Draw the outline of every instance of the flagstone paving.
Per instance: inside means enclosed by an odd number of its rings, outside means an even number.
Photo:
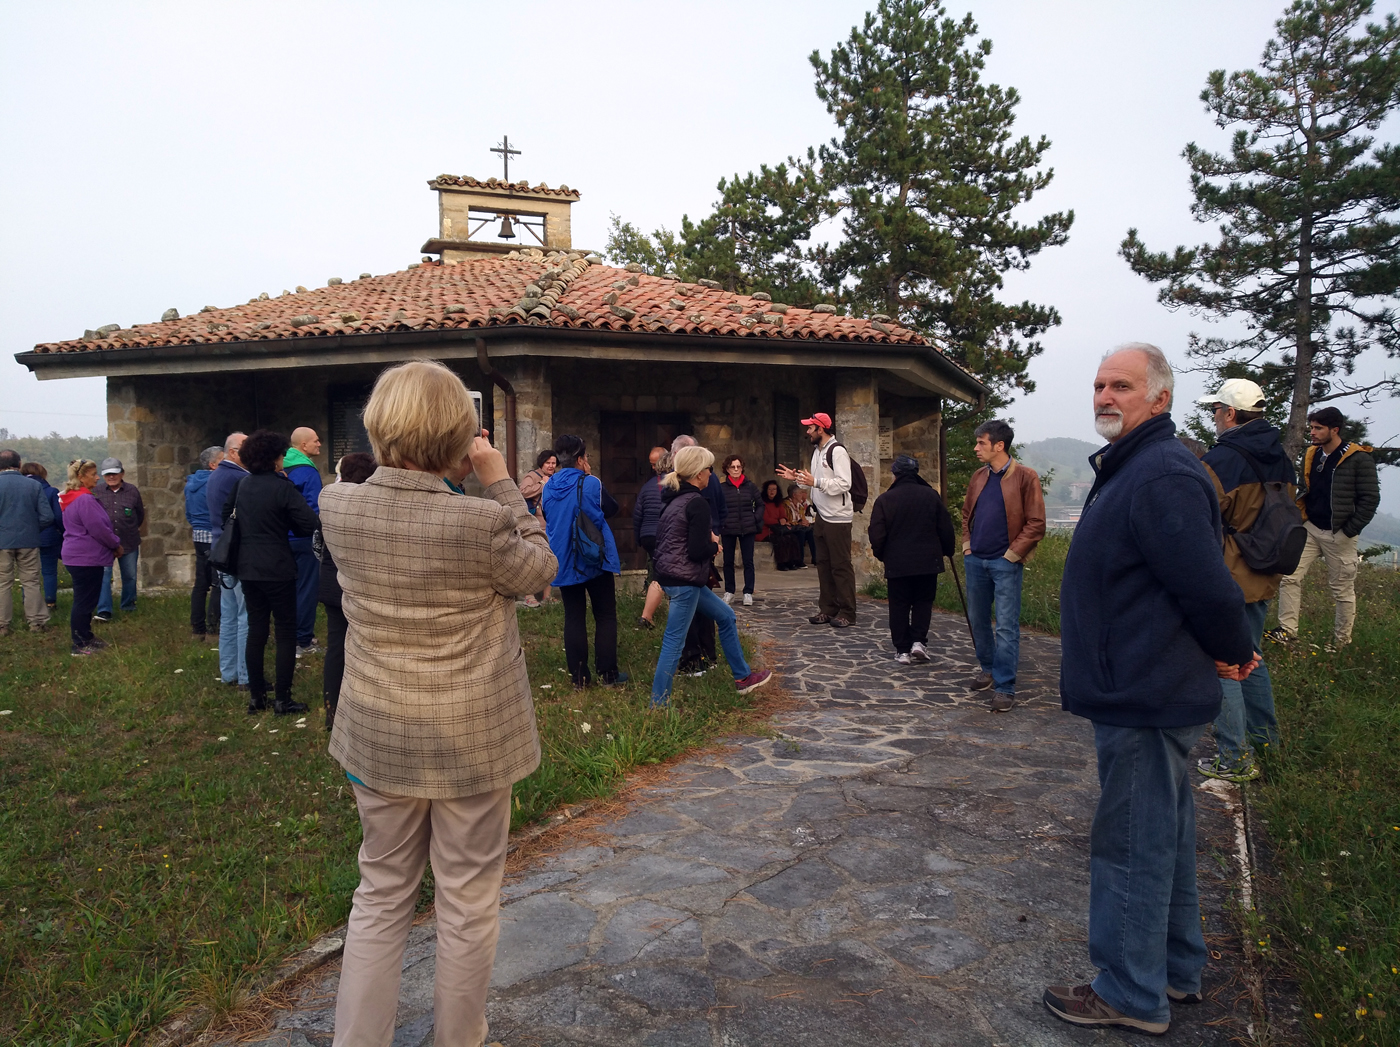
[[[1128,1044],[1153,1040],[1124,1031],[1076,1029],[1051,1018],[1038,999],[1046,984],[1091,978],[1087,956],[1088,832],[1098,792],[1090,725],[1061,711],[1056,691],[1058,642],[1029,634],[1023,640],[1018,707],[993,715],[964,685],[974,666],[964,621],[935,615],[931,665],[903,667],[894,663],[881,605],[863,600],[859,626],[843,631],[807,625],[812,594],[791,589],[740,611],[744,629],[766,641],[766,657],[801,704],[775,719],[776,738],[736,739],[729,750],[684,763],[588,844],[561,850],[506,883],[489,1015],[492,1039],[511,1047],[587,1044],[651,1047],[769,1047],[867,1044],[994,1045]],[[1222,914],[1230,882],[1217,852],[1230,853],[1230,828],[1216,796],[1201,793],[1201,878],[1209,939],[1219,958],[1207,973],[1205,1004],[1176,1009],[1168,1043],[1223,1045],[1245,1032],[1249,1011],[1234,936]],[[395,1047],[430,1044],[434,940],[430,921],[414,929],[405,962]],[[337,970],[332,966],[305,984],[297,1001],[258,1042],[291,1047],[330,1044]]]

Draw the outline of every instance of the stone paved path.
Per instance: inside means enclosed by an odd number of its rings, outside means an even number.
[[[1023,640],[1020,686],[1025,705],[996,716],[962,686],[972,664],[965,624],[957,617],[935,615],[933,665],[904,667],[894,664],[881,604],[863,603],[860,626],[841,632],[805,624],[812,595],[794,590],[772,595],[742,614],[745,629],[770,641],[770,657],[801,705],[776,719],[778,738],[740,740],[724,754],[690,761],[608,826],[605,843],[563,850],[507,882],[490,1012],[492,1038],[510,1047],[582,1044],[684,1047],[765,1047],[869,1044],[1034,1045],[1143,1043],[1151,1037],[1075,1029],[1051,1018],[1038,1000],[1046,983],[1091,977],[1085,938],[1088,879],[1087,834],[1098,792],[1089,724],[1060,712],[1056,689],[1058,643],[1031,635]],[[1202,875],[1210,933],[1224,960],[1208,972],[1207,987],[1219,1000],[1177,1010],[1168,1043],[1223,1045],[1244,1032],[1249,1007],[1233,967],[1228,928],[1219,915],[1229,883],[1210,840],[1230,833],[1213,798],[1202,795]],[[405,965],[396,1047],[430,1043],[434,931],[430,921],[414,929]],[[294,1047],[329,1044],[337,971],[328,967],[259,1040]]]

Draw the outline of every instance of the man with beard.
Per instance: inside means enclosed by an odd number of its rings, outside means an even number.
[[[776,471],[781,478],[795,482],[810,491],[811,503],[816,513],[814,528],[819,586],[819,613],[808,619],[811,624],[827,624],[840,630],[856,623],[855,575],[852,560],[851,544],[854,513],[851,460],[846,448],[837,441],[832,431],[832,418],[823,411],[801,421],[814,449],[809,470],[794,469],[780,464]]]
[[[1105,356],[1094,382],[1095,428],[1109,443],[1089,459],[1096,474],[1068,554],[1061,591],[1062,705],[1093,722],[1101,793],[1090,834],[1091,880],[1088,936],[1090,959],[1100,972],[1091,984],[1049,986],[1042,995],[1045,1006],[1060,1019],[1081,1026],[1121,1026],[1160,1035],[1170,1028],[1170,1002],[1199,1001],[1206,956],[1197,896],[1195,811],[1187,764],[1189,751],[1221,709],[1221,678],[1241,680],[1258,664],[1245,616],[1244,597],[1221,558],[1222,526],[1214,487],[1199,461],[1178,440],[1169,409],[1175,377],[1163,353],[1152,345],[1130,344]]]

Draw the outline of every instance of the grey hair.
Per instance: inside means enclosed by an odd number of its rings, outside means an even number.
[[[211,468],[212,464],[216,457],[224,453],[224,448],[216,445],[205,448],[201,453],[199,457],[199,461],[202,468],[207,469]]]
[[[234,450],[241,442],[240,438],[246,438],[246,434],[240,430],[229,434],[225,441],[222,449],[226,452]]]
[[[698,442],[694,436],[682,434],[676,437],[671,446],[671,453],[673,457],[684,447],[697,446]]]
[[[1146,358],[1147,396],[1149,400],[1155,400],[1163,391],[1174,395],[1174,370],[1162,350],[1154,345],[1143,342],[1129,342],[1110,350],[1104,354],[1104,360],[1120,352],[1135,351],[1143,353]]]

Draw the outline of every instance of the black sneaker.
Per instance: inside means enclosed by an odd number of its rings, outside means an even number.
[[[98,612],[91,616],[93,621],[106,623],[111,621],[112,617],[110,614]]]
[[[627,683],[630,679],[630,675],[624,671],[618,671],[614,673],[602,676],[602,681],[605,686],[619,686]]]
[[[265,711],[268,707],[266,696],[250,696],[246,710],[248,715],[253,715]]]
[[[307,712],[309,707],[306,704],[289,700],[279,700],[274,702],[274,715],[281,716],[304,713]]]

